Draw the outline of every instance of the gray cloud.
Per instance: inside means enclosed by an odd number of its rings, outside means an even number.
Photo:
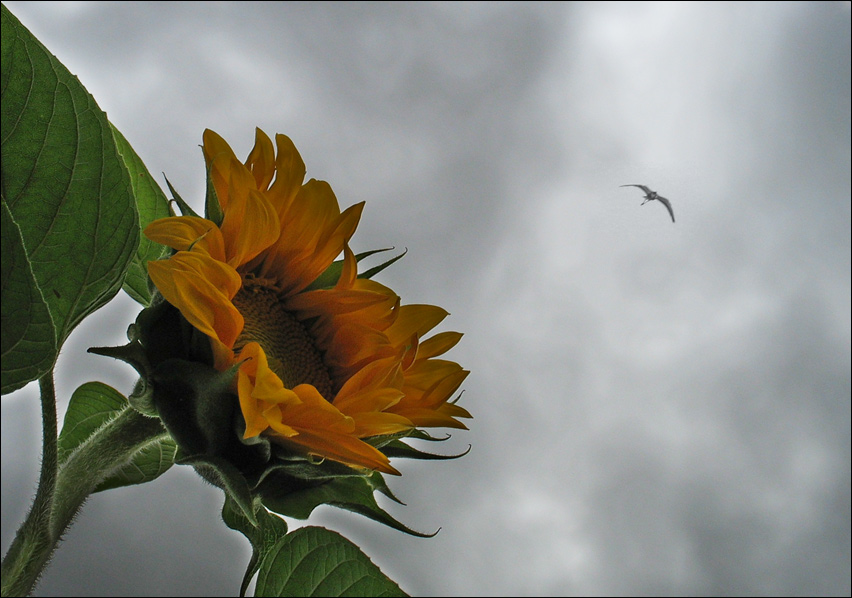
[[[342,205],[368,200],[354,247],[407,246],[408,256],[381,277],[408,302],[438,303],[453,313],[444,327],[466,333],[451,355],[472,372],[462,401],[475,415],[470,432],[454,433],[446,451],[474,449],[458,462],[401,465],[406,475],[391,486],[409,506],[389,509],[417,530],[443,530],[431,540],[412,539],[346,513],[323,508],[316,519],[353,539],[406,590],[419,595],[708,594],[848,594],[850,590],[850,41],[848,4],[608,4],[84,3],[77,5],[8,2],[7,6],[82,80],[154,172],[165,171],[185,197],[201,198],[203,169],[198,144],[205,126],[218,131],[243,155],[251,146],[254,125],[293,137],[313,177],[330,180]],[[174,470],[152,484],[94,497],[84,508],[40,586],[40,595],[233,594],[248,556],[247,542],[217,521],[220,495],[189,472]],[[37,477],[38,411],[33,388],[3,399],[3,546],[22,519]],[[59,380],[66,393],[89,378],[130,390],[133,377],[102,358],[77,357],[88,345],[118,343],[136,310],[126,298],[93,316],[65,347]],[[640,207],[641,194],[625,183],[646,183],[671,199],[678,221],[674,226],[657,201]]]

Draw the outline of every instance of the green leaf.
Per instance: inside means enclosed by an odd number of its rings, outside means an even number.
[[[20,231],[27,259],[36,284],[51,316],[58,348],[82,319],[110,300],[119,290],[139,240],[138,220],[127,170],[116,150],[110,126],[105,115],[77,79],[3,6],[0,81],[0,154],[3,197]],[[17,294],[8,301],[11,312],[22,312],[23,295]],[[44,362],[39,356],[33,364]],[[21,364],[11,364],[20,371]]]
[[[251,543],[253,553],[241,584],[240,596],[244,596],[251,579],[259,569],[261,563],[267,558],[269,553],[275,546],[287,533],[287,526],[285,521],[276,515],[269,513],[263,506],[256,503],[255,513],[257,524],[253,524],[230,496],[226,493],[226,499],[223,506],[222,517],[227,526],[245,535]]]
[[[58,442],[58,458],[60,467],[85,445],[106,431],[115,420],[133,410],[124,396],[113,388],[98,382],[82,384],[72,395]],[[113,464],[96,483],[95,492],[154,480],[172,466],[176,449],[176,445],[168,433],[156,419],[146,418],[157,432],[129,450],[124,456],[121,462]]]
[[[134,461],[147,447],[162,442],[167,433],[159,420],[145,416],[129,406],[127,399],[114,389],[102,383],[90,382],[79,387],[73,394],[59,439],[59,461],[56,486],[52,502],[50,525],[53,538],[63,533],[87,497],[105,480],[112,478]]]
[[[2,269],[2,278],[0,296],[2,303],[2,372],[0,376],[0,386],[3,394],[14,391],[51,370],[57,356],[57,350],[52,321],[46,304],[36,284],[28,261],[19,229],[4,200],[0,217]]]
[[[104,480],[95,488],[94,492],[99,492],[115,488],[144,483],[155,479],[167,471],[174,463],[177,450],[177,445],[169,435],[165,434],[155,442],[141,449],[135,454],[130,462]]]
[[[407,596],[396,583],[391,580],[353,543],[337,533],[320,527],[303,527],[289,534],[280,540],[262,563],[259,571],[255,596],[320,596],[327,597],[350,596],[372,596],[376,597]]]
[[[169,248],[150,240],[140,233],[152,221],[170,216],[168,200],[163,192],[153,179],[144,164],[121,133],[111,124],[112,131],[118,151],[128,171],[139,218],[140,234],[140,241],[134,257],[129,266],[124,283],[123,288],[133,299],[145,306],[150,306],[153,295],[147,271],[147,261],[157,261],[168,252]]]

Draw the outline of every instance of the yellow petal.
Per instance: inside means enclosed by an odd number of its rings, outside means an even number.
[[[449,313],[437,306],[412,304],[401,306],[398,316],[394,324],[386,333],[391,343],[395,345],[401,345],[407,343],[412,334],[417,334],[420,338],[442,321]]]
[[[373,361],[352,375],[348,377],[334,399],[334,405],[343,410],[340,404],[344,404],[359,393],[366,390],[385,388],[402,389],[404,378],[398,360],[393,358],[386,359]]]
[[[250,261],[275,242],[279,235],[280,227],[275,210],[262,194],[255,190],[247,190],[233,185],[229,207],[225,214],[222,226],[222,233],[225,240],[227,261],[232,266],[237,268]]]
[[[243,317],[230,301],[241,286],[239,274],[227,265],[217,261],[202,253],[188,252],[179,252],[169,259],[148,263],[149,275],[166,300],[179,309],[184,318],[195,328],[231,347],[244,326]]]
[[[335,286],[335,290],[343,290],[351,288],[357,278],[357,261],[353,251],[352,251],[347,242],[344,246],[344,261],[341,274]]]
[[[452,416],[447,415],[435,410],[422,408],[411,408],[399,412],[417,427],[445,427],[461,429],[468,429],[465,424],[456,420]]]
[[[421,394],[417,402],[420,406],[432,408],[436,409],[447,402],[456,391],[467,376],[469,372],[465,370],[460,370],[443,378]],[[414,394],[418,392],[417,387],[414,387]],[[408,397],[408,388],[406,388],[406,400]]]
[[[179,216],[159,219],[152,222],[145,228],[144,234],[153,241],[167,246],[179,251],[202,250],[216,260],[225,262],[224,242],[221,232],[216,224],[207,219],[191,216]]]
[[[238,393],[241,410],[246,424],[246,428],[244,434],[244,438],[251,438],[258,435],[269,427],[268,419],[262,414],[265,407],[261,405],[259,401],[252,396],[253,385],[249,376],[243,372],[242,367],[238,373]]]
[[[229,187],[232,168],[235,162],[239,165],[239,169],[245,169],[244,165],[238,161],[231,147],[219,135],[208,129],[203,133],[203,143],[202,147],[210,177],[222,210],[226,210],[229,200]]]
[[[293,417],[293,425],[300,428],[322,430],[329,430],[339,433],[351,433],[355,427],[352,420],[337,409],[330,401],[323,397],[313,385],[307,384],[301,384],[294,387],[293,392],[300,398],[300,403],[291,407],[288,412]]]
[[[460,365],[452,361],[436,359],[429,359],[431,360],[418,361],[410,368],[405,373],[405,382],[406,386],[423,390],[431,388],[437,381],[442,380],[450,376],[457,376],[461,374],[467,375],[467,371],[462,369]]]
[[[335,401],[335,405],[339,407],[341,411],[350,416],[355,417],[360,414],[384,411],[396,404],[405,396],[402,390],[394,388],[381,388],[383,389],[368,390],[348,396],[346,401]]]
[[[256,138],[254,146],[246,161],[246,165],[253,175],[256,181],[257,189],[262,190],[266,190],[272,180],[275,173],[275,162],[274,149],[271,141],[267,135],[260,129],[256,127]]]
[[[282,218],[289,207],[302,185],[306,172],[305,164],[290,138],[281,134],[276,134],[277,153],[276,160],[276,178],[269,190],[269,198]]]
[[[287,438],[272,438],[285,446],[293,446],[306,452],[320,456],[352,466],[376,470],[395,475],[401,475],[398,471],[390,465],[388,458],[378,450],[352,435],[327,433],[319,434],[311,430],[299,430],[298,435]]]
[[[338,216],[334,216],[327,225],[326,232],[318,244],[314,253],[311,266],[306,275],[314,279],[322,273],[325,269],[341,252],[348,243],[358,226],[365,202],[361,202],[348,208]]]
[[[397,414],[384,412],[385,413],[361,413],[353,416],[356,426],[354,435],[360,438],[365,438],[382,435],[394,434],[411,430],[415,425],[407,418]]]
[[[431,337],[421,342],[417,354],[417,359],[425,359],[441,355],[448,351],[458,343],[463,335],[457,332],[442,332]]]
[[[279,435],[288,438],[296,436],[300,433],[298,430],[284,423],[284,415],[280,406],[278,405],[272,405],[262,414],[266,422],[271,429]]]
[[[262,274],[276,277],[285,282],[282,286],[284,293],[291,295],[305,288],[321,274],[343,250],[358,224],[363,204],[356,204],[341,214],[337,200],[330,186],[325,182],[312,179],[301,188],[289,207],[282,216],[282,226],[280,238],[270,250]]]
[[[203,133],[203,144],[202,149],[208,164],[223,155],[227,158],[236,158],[236,156],[227,142],[219,135],[210,129],[206,129]]]

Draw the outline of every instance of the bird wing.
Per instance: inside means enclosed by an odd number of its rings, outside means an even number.
[[[670,201],[666,198],[658,195],[657,194],[656,199],[662,202],[665,206],[670,214],[671,217],[673,222],[675,222],[675,218],[673,212],[673,210]]]
[[[629,184],[627,185],[621,185],[620,187],[634,186],[635,187],[642,189],[646,194],[651,195],[653,192],[647,186],[639,184]]]

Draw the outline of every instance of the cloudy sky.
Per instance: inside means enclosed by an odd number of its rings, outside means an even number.
[[[405,475],[390,486],[407,505],[387,507],[413,528],[441,532],[433,539],[411,538],[350,513],[323,507],[312,521],[347,534],[408,592],[418,595],[543,595],[850,594],[850,8],[847,2],[779,3],[375,4],[6,2],[7,7],[80,79],[156,175],[162,172],[199,209],[204,186],[200,141],[205,127],[224,135],[239,155],[248,154],[256,126],[292,137],[313,177],[330,181],[342,205],[367,202],[353,248],[408,247],[408,255],[379,278],[409,302],[439,304],[452,312],[442,327],[466,333],[450,356],[470,370],[462,402],[476,418],[440,449],[471,454],[455,462],[398,462]],[[176,467],[153,483],[94,496],[84,508],[40,584],[38,595],[234,595],[249,555],[248,543],[217,520],[222,496],[188,468]],[[2,545],[4,553],[32,498],[39,466],[40,422],[37,388],[33,385],[2,400]],[[78,328],[59,360],[60,416],[75,386],[97,378],[129,393],[134,375],[123,364],[83,353],[88,346],[119,344],[139,308],[123,295]],[[646,203],[632,183],[644,183],[672,200],[676,225],[659,202]]]

